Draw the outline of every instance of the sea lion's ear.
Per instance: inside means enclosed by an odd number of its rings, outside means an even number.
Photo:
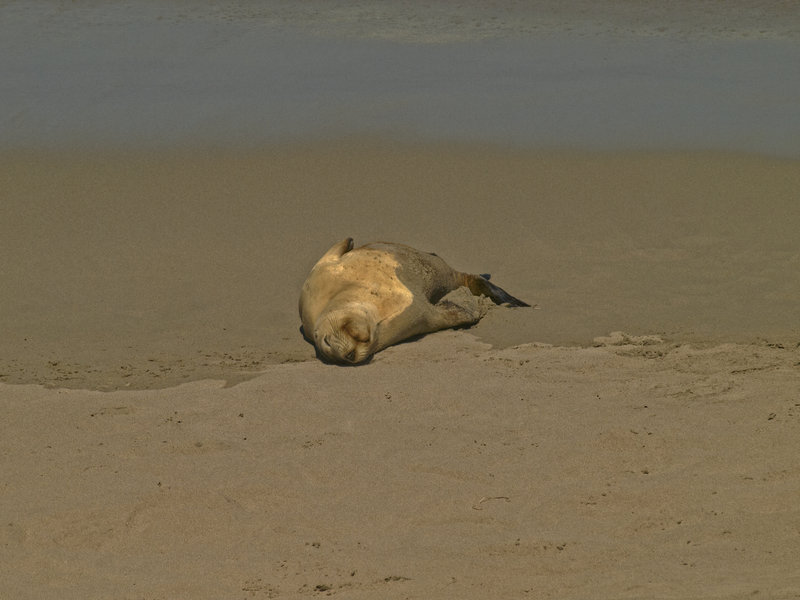
[[[353,239],[349,237],[332,246],[321,258],[318,262],[321,263],[336,260],[346,253],[353,249]]]
[[[357,321],[350,319],[344,323],[343,328],[352,338],[360,342],[370,342],[370,333],[368,328],[364,322],[360,320]]]

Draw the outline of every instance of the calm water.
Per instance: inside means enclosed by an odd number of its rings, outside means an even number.
[[[785,156],[800,156],[800,42],[790,39],[714,39],[573,33],[565,30],[427,43],[414,39],[392,41],[298,26],[290,19],[277,22],[258,13],[192,15],[189,4],[174,3],[167,9],[148,2],[66,5],[43,3],[5,3],[0,12],[0,143],[7,148],[31,146],[225,144],[250,146],[278,140],[357,134],[496,142],[540,147],[746,150]]]

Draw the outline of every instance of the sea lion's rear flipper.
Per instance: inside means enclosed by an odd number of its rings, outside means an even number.
[[[353,238],[349,237],[332,246],[320,259],[318,263],[326,262],[339,259],[343,255],[353,249]]]
[[[486,314],[489,303],[486,299],[473,294],[462,286],[446,295],[435,304],[429,305],[432,309],[427,318],[428,326],[433,330],[455,327],[467,327],[475,324]]]
[[[529,307],[529,304],[513,296],[498,286],[489,281],[487,276],[479,275],[464,274],[465,284],[475,296],[481,295],[486,296],[492,300],[495,304],[506,304],[513,307]]]

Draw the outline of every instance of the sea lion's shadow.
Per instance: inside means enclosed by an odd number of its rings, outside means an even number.
[[[330,360],[319,351],[313,342],[305,333],[303,326],[301,324],[299,331],[307,343],[309,343],[314,348],[317,359],[326,364],[342,367],[356,367],[371,364],[375,355],[371,355],[368,359],[360,363],[355,364],[334,362]],[[417,341],[435,332],[436,331],[418,334],[395,343],[393,346],[400,346]],[[474,326],[474,324],[466,324],[450,328],[456,330],[468,329]]]

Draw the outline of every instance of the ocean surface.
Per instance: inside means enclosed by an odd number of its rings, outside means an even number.
[[[234,2],[215,8],[187,2],[4,2],[0,8],[0,149],[33,148],[221,145],[247,148],[288,140],[362,136],[391,137],[406,140],[482,141],[524,147],[582,149],[734,150],[789,157],[800,157],[800,11],[789,8],[778,14],[752,14],[736,3],[715,15],[697,14],[694,25],[685,23],[686,2],[660,13],[656,2],[642,14],[618,11],[618,3],[575,4],[574,14],[559,12],[554,3],[535,3],[510,10],[467,3],[458,8],[448,4],[376,3],[367,9],[345,2],[332,9],[324,3]]]

